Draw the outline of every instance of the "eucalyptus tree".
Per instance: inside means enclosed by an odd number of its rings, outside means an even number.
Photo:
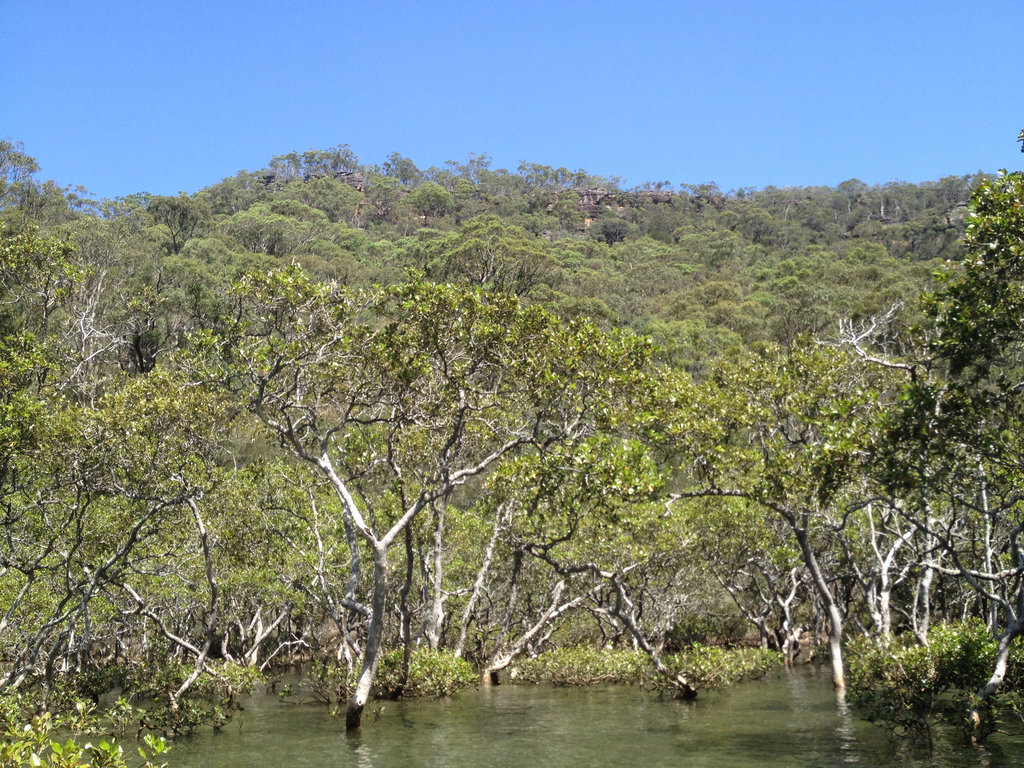
[[[160,372],[130,382],[86,406],[55,396],[34,410],[31,441],[6,456],[7,479],[3,486],[3,530],[2,557],[7,608],[0,626],[0,636],[8,661],[0,687],[15,687],[41,676],[49,685],[57,674],[86,669],[96,661],[127,652],[128,658],[142,659],[135,616],[146,616],[170,641],[195,654],[195,670],[173,698],[180,696],[202,673],[216,627],[216,583],[209,568],[211,610],[207,613],[206,646],[202,649],[167,630],[170,611],[157,610],[147,602],[141,582],[167,575],[190,530],[198,530],[202,554],[209,566],[209,539],[199,507],[218,481],[210,460],[221,422],[219,406],[202,392]],[[183,553],[186,558],[197,550],[188,544]],[[181,602],[185,596],[177,592],[172,602]]]
[[[380,172],[385,176],[396,179],[404,187],[414,187],[422,177],[422,172],[410,158],[402,156],[397,152],[391,152],[380,168]]]
[[[580,348],[593,348],[582,367],[574,357],[559,363],[568,383],[559,406],[568,427],[561,441],[505,464],[488,483],[483,500],[493,513],[493,530],[463,615],[457,652],[461,653],[470,616],[486,582],[493,605],[496,595],[505,595],[500,628],[484,654],[484,681],[492,679],[525,651],[536,652],[569,612],[588,611],[608,617],[643,644],[648,640],[635,621],[628,590],[624,578],[663,552],[657,548],[648,550],[652,533],[660,527],[650,525],[650,503],[662,477],[641,443],[628,439],[628,424],[646,413],[641,403],[649,399],[653,384],[647,364],[648,344],[628,334],[603,334],[591,325],[575,325],[587,331]],[[494,547],[499,544],[505,553],[503,568],[492,569]],[[519,604],[533,584],[532,611]],[[673,598],[667,593],[661,604],[670,604]],[[608,592],[615,593],[608,608]],[[651,657],[658,666],[657,652]]]
[[[160,369],[147,376],[130,380],[122,387],[104,396],[93,411],[94,425],[88,434],[90,455],[101,475],[92,483],[91,494],[108,501],[112,514],[107,520],[114,544],[107,544],[92,556],[97,564],[84,570],[110,579],[107,598],[118,605],[122,620],[136,615],[149,619],[156,633],[165,637],[173,650],[181,650],[193,656],[193,670],[171,695],[172,707],[204,672],[216,638],[221,634],[219,586],[214,561],[215,532],[208,526],[207,500],[229,474],[218,467],[223,456],[222,432],[227,416],[226,404],[216,391],[194,385],[177,372]],[[204,586],[202,618],[184,626],[202,626],[202,636],[198,644],[169,630],[167,617],[150,605],[143,584],[178,576],[175,566],[195,557],[201,563],[198,576]],[[172,604],[191,604],[185,595],[178,592],[171,597]]]
[[[328,657],[331,649],[340,657],[351,650],[347,641],[329,648],[335,635],[346,639],[353,630],[348,623],[344,605],[348,579],[348,552],[341,520],[331,513],[332,495],[323,483],[292,462],[264,456],[265,446],[258,444],[251,449],[254,455],[236,456],[240,466],[207,497],[208,527],[214,532],[213,565],[217,572],[221,602],[220,656],[229,661],[262,670],[298,652],[318,660]],[[202,585],[201,575],[183,581]]]
[[[478,216],[466,222],[456,231],[426,242],[422,247],[423,267],[430,278],[441,281],[458,282],[523,296],[549,275],[553,266],[548,250],[543,242],[519,227],[508,225],[495,216]]]
[[[483,475],[509,456],[570,440],[580,421],[591,418],[589,411],[563,407],[568,393],[578,389],[602,351],[585,326],[564,328],[540,308],[524,308],[512,297],[419,282],[366,292],[349,290],[335,283],[314,283],[294,269],[251,277],[237,287],[235,318],[222,335],[207,337],[208,348],[222,353],[219,373],[283,448],[325,479],[334,491],[348,543],[353,590],[347,597],[352,609],[369,617],[361,668],[347,710],[347,728],[358,728],[382,649],[389,580],[388,555],[394,545],[408,536],[411,523],[473,478]],[[369,550],[373,571],[368,597],[360,596],[363,545]]]
[[[303,173],[307,176],[312,176],[345,173],[353,173],[359,170],[360,166],[359,159],[347,143],[337,145],[326,150],[308,150],[302,153],[301,160]]]
[[[37,183],[33,178],[35,173],[39,171],[39,166],[36,160],[24,152],[23,142],[14,142],[9,139],[0,139],[0,212],[7,217],[9,209],[15,209],[23,205],[36,189]]]
[[[263,253],[273,256],[283,256],[328,235],[330,228],[328,217],[324,212],[294,199],[287,198],[269,203],[256,203],[248,209],[235,214],[223,224],[223,231],[246,249],[254,253]]]
[[[433,181],[424,181],[405,197],[404,202],[410,205],[422,218],[425,225],[429,217],[434,218],[442,218],[455,207],[455,199],[445,188]]]
[[[363,195],[352,186],[332,176],[323,176],[304,181],[295,181],[290,183],[280,192],[279,197],[297,200],[313,208],[323,211],[332,223],[342,221],[354,226],[358,223],[357,214],[364,201]]]
[[[3,427],[0,431],[0,591],[4,605],[0,633],[5,660],[0,690],[41,683],[46,689],[60,677],[121,657],[127,666],[146,658],[146,625],[193,656],[193,669],[171,694],[175,702],[204,672],[214,636],[219,630],[217,581],[212,566],[212,535],[205,523],[204,499],[218,486],[225,473],[216,468],[225,411],[215,392],[195,385],[169,370],[156,369],[143,378],[108,376],[102,388],[84,380],[88,366],[76,347],[91,309],[77,305],[83,299],[77,283],[85,271],[71,243],[25,231],[0,235],[0,279],[5,315],[0,334],[0,411]],[[205,563],[205,610],[188,606],[190,597],[159,577],[182,575],[182,566],[196,558]],[[190,636],[201,613],[204,637],[196,644]],[[184,612],[183,631],[172,631],[172,620]],[[151,595],[169,593],[171,598],[154,601]],[[156,656],[162,663],[167,657],[165,645]]]
[[[854,581],[859,589],[868,619],[866,626],[856,614],[853,618],[860,623],[865,634],[872,634],[885,643],[893,638],[894,616],[913,625],[919,624],[915,611],[917,601],[913,577],[930,570],[926,564],[929,556],[921,552],[925,539],[918,527],[906,518],[904,501],[878,490],[872,495],[866,491],[864,502],[848,509],[842,520],[842,525],[835,527],[835,535],[842,552],[849,578]],[[933,552],[931,558],[939,556]]]
[[[154,196],[149,199],[147,210],[156,224],[166,230],[169,241],[167,247],[170,253],[177,254],[190,239],[199,234],[211,223],[212,217],[210,206],[205,200],[180,193],[178,196]]]
[[[229,216],[248,209],[255,203],[263,201],[270,196],[264,175],[257,172],[239,171],[235,176],[227,178],[200,191],[198,196],[207,201],[213,214]]]
[[[402,195],[402,184],[396,177],[384,174],[370,174],[366,197],[368,203],[372,209],[372,219],[379,223],[393,222],[395,208]]]

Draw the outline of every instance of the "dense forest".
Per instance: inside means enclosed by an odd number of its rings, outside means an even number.
[[[47,726],[88,716],[166,734],[226,721],[236,694],[301,662],[311,696],[340,706],[352,730],[372,697],[446,693],[469,681],[496,682],[510,669],[528,678],[546,656],[566,680],[613,671],[620,652],[645,661],[639,675],[670,694],[689,698],[733,667],[739,674],[817,656],[865,713],[907,731],[941,714],[940,699],[969,707],[971,735],[983,739],[1024,685],[1015,641],[1024,627],[1020,505],[1024,182],[1018,174],[952,176],[930,183],[723,190],[710,183],[622,188],[620,180],[524,162],[514,171],[493,168],[486,154],[426,169],[395,153],[378,165],[363,164],[347,145],[283,155],[187,196],[132,195],[105,201],[38,179],[39,167],[20,144],[0,141],[0,693],[10,764],[46,747]],[[124,693],[111,708],[96,707],[112,690]],[[165,744],[150,736],[146,746],[155,760]]]

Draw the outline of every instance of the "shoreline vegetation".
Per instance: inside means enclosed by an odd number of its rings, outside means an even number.
[[[191,196],[132,195],[102,202],[37,179],[38,166],[19,144],[0,140],[0,699],[3,765],[122,765],[125,749],[153,766],[163,762],[167,737],[227,723],[240,696],[264,679],[278,696],[324,700],[354,732],[375,698],[451,694],[464,686],[540,680],[558,685],[635,681],[679,699],[808,657],[826,660],[836,691],[897,734],[918,734],[940,719],[959,723],[973,742],[1019,723],[1024,594],[1024,329],[1024,176],[975,174],[925,183],[721,191],[713,184],[651,184],[624,191],[616,180],[523,162],[516,171],[492,168],[486,154],[424,170],[397,153],[372,166],[343,146],[277,156],[260,172],[240,172]],[[306,667],[306,693],[274,679],[298,660]]]
[[[327,706],[333,715],[340,716],[357,681],[354,671],[324,664],[301,666],[297,674],[260,676],[250,670],[211,666],[209,673],[217,682],[201,686],[176,712],[160,705],[159,684],[146,686],[124,677],[118,669],[103,670],[88,679],[71,680],[68,687],[50,692],[44,705],[30,695],[0,695],[0,727],[4,728],[0,751],[0,766],[101,766],[120,768],[133,763],[124,754],[135,727],[138,747],[128,751],[141,755],[143,768],[159,768],[169,763],[157,761],[173,750],[173,737],[226,726],[244,698],[260,686],[266,693],[297,704]],[[555,686],[635,685],[673,695],[673,687],[652,669],[648,658],[640,651],[576,647],[549,650],[533,658],[520,659],[508,672],[508,685],[550,684]],[[406,698],[443,698],[480,685],[491,685],[467,662],[443,651],[421,648],[413,652],[408,675],[403,677],[401,651],[390,652],[381,661],[373,694],[378,701]],[[664,658],[667,666],[705,692],[761,677],[781,664],[780,653],[760,648],[723,648],[697,645]],[[127,690],[135,692],[128,697],[116,695]]]

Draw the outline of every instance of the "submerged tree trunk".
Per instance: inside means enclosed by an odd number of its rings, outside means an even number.
[[[833,682],[836,690],[844,690],[846,686],[842,650],[843,626],[843,615],[842,610],[829,587],[814,551],[810,543],[806,521],[802,524],[798,524],[794,517],[789,519],[800,547],[805,566],[807,567],[816,591],[824,604],[829,618],[829,627],[828,640]]]
[[[1003,683],[1007,669],[1008,659],[1013,641],[1024,631],[1024,619],[1017,619],[1012,621],[1006,631],[1000,636],[992,675],[986,683],[977,693],[967,712],[967,719],[969,730],[969,739],[975,743],[983,739],[986,734],[984,729],[985,721],[982,710],[986,706],[988,701]]]
[[[387,547],[380,545],[374,547],[373,570],[373,589],[371,615],[360,674],[346,709],[346,727],[348,731],[357,730],[361,724],[362,713],[368,700],[380,655],[385,614],[387,585]]]
[[[832,601],[828,606],[830,621],[829,645],[833,684],[837,690],[844,690],[846,686],[843,656],[842,651],[843,619],[838,605]]]

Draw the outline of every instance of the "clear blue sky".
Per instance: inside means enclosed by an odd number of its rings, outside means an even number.
[[[0,137],[21,141],[42,167],[41,178],[84,186],[98,196],[195,191],[243,169],[259,170],[276,154],[348,143],[364,163],[379,163],[395,150],[425,168],[486,151],[496,166],[514,170],[521,160],[622,177],[628,187],[645,181],[716,182],[723,188],[834,184],[855,177],[870,183],[935,180],[941,176],[1024,166],[1015,138],[1024,124],[1024,4],[1019,0],[762,1],[572,2],[525,0],[290,2],[3,0],[0,4],[0,59],[3,63]]]

